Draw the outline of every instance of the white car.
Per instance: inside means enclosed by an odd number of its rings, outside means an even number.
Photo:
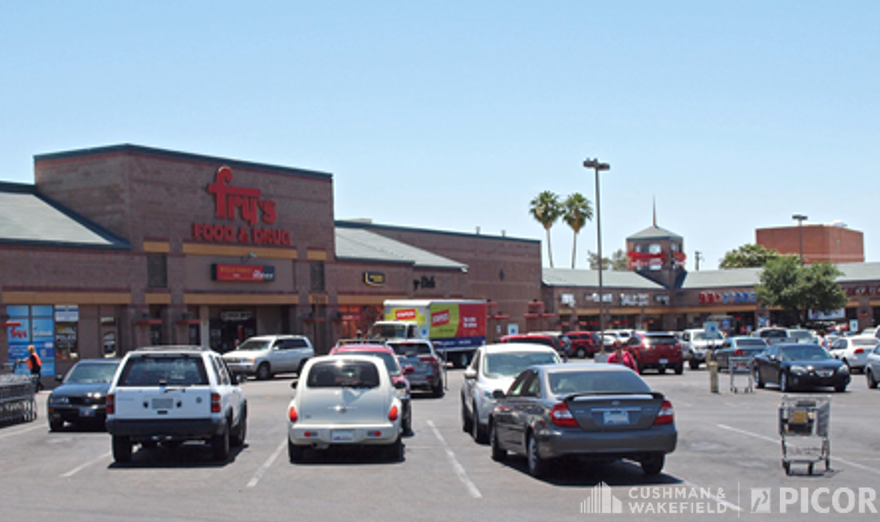
[[[862,335],[850,337],[841,337],[834,342],[829,351],[837,359],[842,361],[849,366],[850,370],[864,370],[870,353],[880,344],[880,339],[872,336]]]
[[[308,359],[314,356],[314,348],[307,337],[299,335],[274,335],[253,337],[244,341],[236,350],[227,353],[222,356],[235,374],[253,375],[260,380],[270,379],[275,374],[283,373],[300,372]]]
[[[504,343],[481,346],[476,352],[470,366],[464,371],[464,380],[461,391],[461,415],[463,431],[471,433],[477,443],[488,443],[488,428],[489,416],[495,405],[493,394],[496,390],[507,391],[517,375],[527,368],[533,365],[563,363],[556,350],[548,346],[526,343]]]
[[[247,429],[247,402],[235,376],[229,371],[219,354],[207,348],[196,346],[158,346],[137,349],[125,355],[115,374],[106,398],[107,430],[112,437],[112,450],[115,461],[124,463],[131,460],[133,445],[138,444],[146,448],[154,447],[158,444],[174,447],[186,441],[197,440],[211,444],[214,460],[228,461],[231,446],[243,446]]]
[[[296,392],[288,407],[288,454],[291,462],[303,461],[307,449],[322,450],[335,446],[381,448],[390,460],[398,461],[403,459],[402,429],[403,405],[382,360],[373,356],[340,354],[313,358],[307,362],[299,378],[291,384]]]
[[[720,348],[724,342],[725,338],[720,332],[714,331],[707,331],[704,329],[686,329],[681,335],[680,340],[684,357],[688,362],[690,369],[695,370],[706,360],[706,351],[715,348]]]
[[[880,346],[876,346],[868,356],[865,368],[865,372],[868,388],[872,389],[876,389],[880,380]]]

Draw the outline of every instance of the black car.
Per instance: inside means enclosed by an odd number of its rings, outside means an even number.
[[[104,425],[106,418],[106,397],[113,377],[121,359],[87,359],[80,361],[69,370],[62,382],[49,396],[47,406],[50,431],[57,431],[64,427],[65,422],[76,424]]]
[[[850,381],[850,371],[844,363],[835,359],[821,346],[814,344],[803,344],[781,343],[769,347],[762,353],[755,356],[752,363],[752,370],[756,386],[761,389],[767,384],[775,384],[784,392],[800,389],[806,389],[818,387],[834,387],[836,392],[844,392]]]

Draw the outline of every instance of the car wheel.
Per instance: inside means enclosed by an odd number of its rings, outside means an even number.
[[[683,363],[679,363],[679,364],[675,366],[674,371],[676,375],[682,375],[683,373]]]
[[[499,442],[496,428],[494,422],[490,421],[489,433],[491,448],[491,458],[496,461],[504,461],[507,456],[507,451],[501,447]]]
[[[872,371],[868,367],[865,371],[868,389],[877,389],[878,383],[874,376]]]
[[[540,456],[540,448],[539,443],[533,435],[529,432],[527,444],[527,458],[528,470],[531,475],[536,478],[540,478],[546,474],[548,469],[548,463],[544,458]]]
[[[49,421],[49,431],[54,432],[60,431],[64,426],[64,421],[61,419],[55,420],[50,418]]]
[[[247,430],[247,407],[245,403],[242,407],[242,409],[239,422],[236,428],[235,432],[230,441],[232,446],[239,447],[243,446],[245,442]]]
[[[699,361],[697,361],[693,359],[692,358],[689,362],[689,368],[692,370],[696,370],[698,369],[700,365]]]
[[[653,454],[648,458],[640,462],[640,464],[645,475],[654,476],[660,474],[664,466],[665,460],[665,455],[661,453],[662,454]]]
[[[787,373],[781,372],[778,379],[780,391],[783,392],[787,392],[791,391],[789,386],[788,381]]]
[[[263,361],[259,366],[256,372],[256,378],[259,380],[266,380],[271,378],[271,373],[269,364]]]
[[[227,422],[222,434],[212,436],[211,441],[211,447],[214,461],[224,461],[228,460],[230,453],[230,427],[228,422]]]
[[[579,347],[576,352],[576,356],[579,358],[583,359],[587,357],[587,351],[583,347]]]
[[[461,406],[462,431],[466,433],[470,433],[472,429],[472,423],[473,421],[471,417],[468,413],[464,401],[462,401]]]
[[[408,435],[412,434],[412,415],[411,404],[407,403],[401,425],[401,430],[404,435]]]
[[[475,403],[473,409],[473,417],[471,425],[472,429],[472,434],[474,441],[480,444],[484,444],[488,442],[488,436],[487,438],[486,428],[482,427],[479,421],[479,417],[477,413],[477,408]]]
[[[661,375],[666,373],[666,368],[664,367],[660,367],[658,370],[659,374],[661,374]]]
[[[753,369],[755,386],[760,389],[763,389],[765,385],[761,378],[760,370],[756,365]]]
[[[438,378],[437,382],[432,388],[432,396],[435,398],[440,398],[444,396],[444,391],[442,378]]]
[[[847,385],[846,383],[842,383],[844,384],[839,384],[834,386],[835,392],[838,393],[842,393],[846,391]]]
[[[400,462],[404,460],[404,445],[399,437],[393,444],[386,449],[386,455],[388,460],[392,462]]]
[[[303,446],[298,446],[294,444],[288,440],[288,455],[290,463],[295,463],[300,462],[303,460],[306,448]]]
[[[112,438],[112,449],[114,461],[118,463],[125,463],[130,462],[132,455],[132,445],[130,439],[124,436],[114,436]]]

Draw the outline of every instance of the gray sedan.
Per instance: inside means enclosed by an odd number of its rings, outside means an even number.
[[[546,474],[552,460],[569,455],[603,461],[627,459],[639,462],[646,475],[658,475],[663,468],[666,454],[674,451],[677,441],[673,407],[660,393],[653,391],[643,379],[626,367],[615,364],[580,364],[533,366],[520,373],[506,393],[499,390],[494,392],[497,403],[490,417],[489,433],[493,459],[501,461],[511,452],[526,455],[529,473],[537,477]]]

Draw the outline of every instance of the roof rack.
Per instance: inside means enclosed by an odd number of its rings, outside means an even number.
[[[377,338],[357,338],[353,339],[342,339],[338,340],[335,346],[360,345],[367,344],[384,346],[386,341],[385,339]]]
[[[210,351],[214,351],[209,347],[190,345],[162,345],[160,346],[154,346],[140,347],[134,350],[137,352],[159,352],[188,351],[197,351],[201,352]]]

